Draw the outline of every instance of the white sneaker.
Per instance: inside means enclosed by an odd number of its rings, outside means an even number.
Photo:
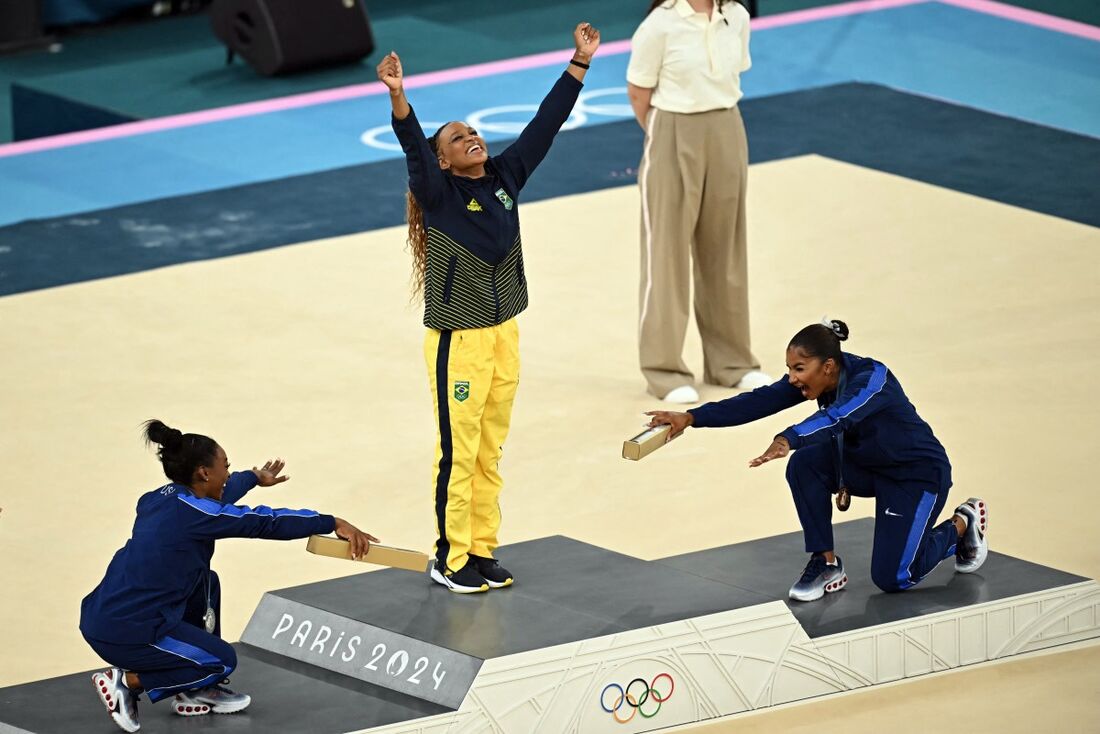
[[[758,370],[752,370],[744,375],[741,379],[735,386],[736,389],[745,390],[752,390],[772,384],[775,380],[770,375]]]
[[[956,572],[963,573],[972,573],[980,569],[988,556],[988,543],[986,537],[988,525],[988,508],[984,500],[977,498],[970,498],[956,509],[955,514],[967,519],[967,529],[957,543],[955,566]]]
[[[130,691],[125,682],[125,674],[121,669],[114,667],[105,671],[92,674],[92,681],[101,700],[106,707],[111,717],[120,728],[127,732],[137,732],[140,728],[137,709],[137,695]]]
[[[682,385],[670,391],[663,399],[664,402],[682,404],[696,403],[699,402],[699,396],[695,388],[691,385]]]
[[[251,701],[250,695],[236,693],[222,686],[213,686],[204,689],[176,694],[173,701],[173,711],[177,714],[184,716],[191,716],[204,715],[212,712],[218,714],[226,714],[239,712],[247,708]]]

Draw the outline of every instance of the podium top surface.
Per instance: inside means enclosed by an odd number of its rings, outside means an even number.
[[[483,660],[772,601],[760,593],[707,579],[686,571],[659,565],[561,536],[554,536],[499,548],[496,556],[516,576],[515,586],[487,593],[458,595],[431,581],[427,575],[387,569],[275,591],[271,594]]]
[[[844,591],[810,603],[789,602],[787,593],[806,561],[801,532],[789,533],[651,561],[643,560],[561,536],[538,539],[499,548],[497,557],[518,579],[513,587],[483,594],[457,595],[430,581],[426,575],[388,569],[271,592],[279,596],[482,659],[488,658],[784,599],[811,638],[823,636],[1086,581],[1082,577],[991,551],[985,566],[976,574],[955,574],[951,560],[944,561],[916,587],[899,594],[886,594],[874,586],[869,576],[874,520],[866,518],[834,525],[837,552],[844,561],[850,582]]]
[[[808,559],[800,531],[661,559],[655,563],[761,595],[771,600],[783,599],[811,638],[835,634],[1087,581],[1086,578],[991,551],[984,566],[974,574],[955,574],[953,560],[945,560],[915,587],[900,593],[885,594],[872,583],[870,573],[874,526],[872,517],[833,525],[836,552],[843,560],[849,580],[843,591],[809,603],[788,600],[787,592]]]

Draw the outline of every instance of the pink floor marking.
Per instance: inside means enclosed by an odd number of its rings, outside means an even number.
[[[1077,36],[1091,40],[1100,41],[1100,28],[1091,25],[989,0],[937,0],[940,2],[973,11],[995,16],[1065,34]]]
[[[217,108],[0,145],[0,158],[148,133],[321,104],[384,93],[386,89],[379,81]],[[406,80],[406,87],[412,89],[563,63],[573,54],[571,48],[410,76]],[[1100,28],[988,0],[934,0],[943,3],[1062,33],[1100,41]],[[918,4],[933,0],[855,0],[851,2],[757,18],[752,21],[752,30],[761,30]],[[603,44],[600,53],[604,56],[629,52],[630,43],[628,39]]]

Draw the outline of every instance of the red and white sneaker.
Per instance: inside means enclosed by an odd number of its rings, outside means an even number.
[[[125,681],[125,673],[116,666],[105,671],[92,674],[92,681],[101,700],[107,709],[113,721],[122,729],[127,732],[137,732],[141,728],[138,720],[137,701],[138,696],[129,689]]]
[[[956,550],[955,570],[959,573],[972,573],[978,570],[985,562],[988,552],[988,544],[986,538],[989,514],[987,504],[981,498],[971,498],[955,509],[955,514],[967,519],[967,529],[957,543]]]
[[[222,714],[236,713],[248,707],[251,701],[250,695],[236,693],[222,686],[213,686],[204,689],[175,694],[173,702],[173,711],[177,714],[184,716],[197,716],[211,713]]]

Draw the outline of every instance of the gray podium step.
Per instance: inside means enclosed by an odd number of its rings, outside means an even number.
[[[241,639],[251,645],[453,708],[459,707],[485,660],[771,601],[761,594],[559,536],[502,547],[496,555],[518,580],[513,587],[485,594],[459,595],[431,582],[425,574],[385,570],[270,592],[264,596]]]
[[[279,658],[266,652],[238,643],[239,666],[232,676],[233,689],[251,694],[254,703],[243,713],[190,719],[173,714],[166,700],[152,705],[144,696],[139,706],[141,732],[148,734],[191,734],[214,725],[220,731],[248,734],[306,733],[335,734],[443,713],[446,708],[318,668]],[[108,734],[121,731],[107,715],[91,684],[91,670],[81,673],[0,689],[0,734],[7,734],[4,725],[35,734]]]
[[[865,518],[834,525],[836,552],[844,561],[849,581],[843,592],[830,594],[818,602],[802,603],[787,600],[789,586],[798,578],[806,559],[801,531],[660,559],[656,563],[774,599],[783,599],[811,638],[833,634],[1083,582],[1089,579],[992,551],[980,571],[974,574],[955,574],[952,560],[944,561],[916,587],[899,594],[887,594],[875,587],[870,577],[874,519]]]

